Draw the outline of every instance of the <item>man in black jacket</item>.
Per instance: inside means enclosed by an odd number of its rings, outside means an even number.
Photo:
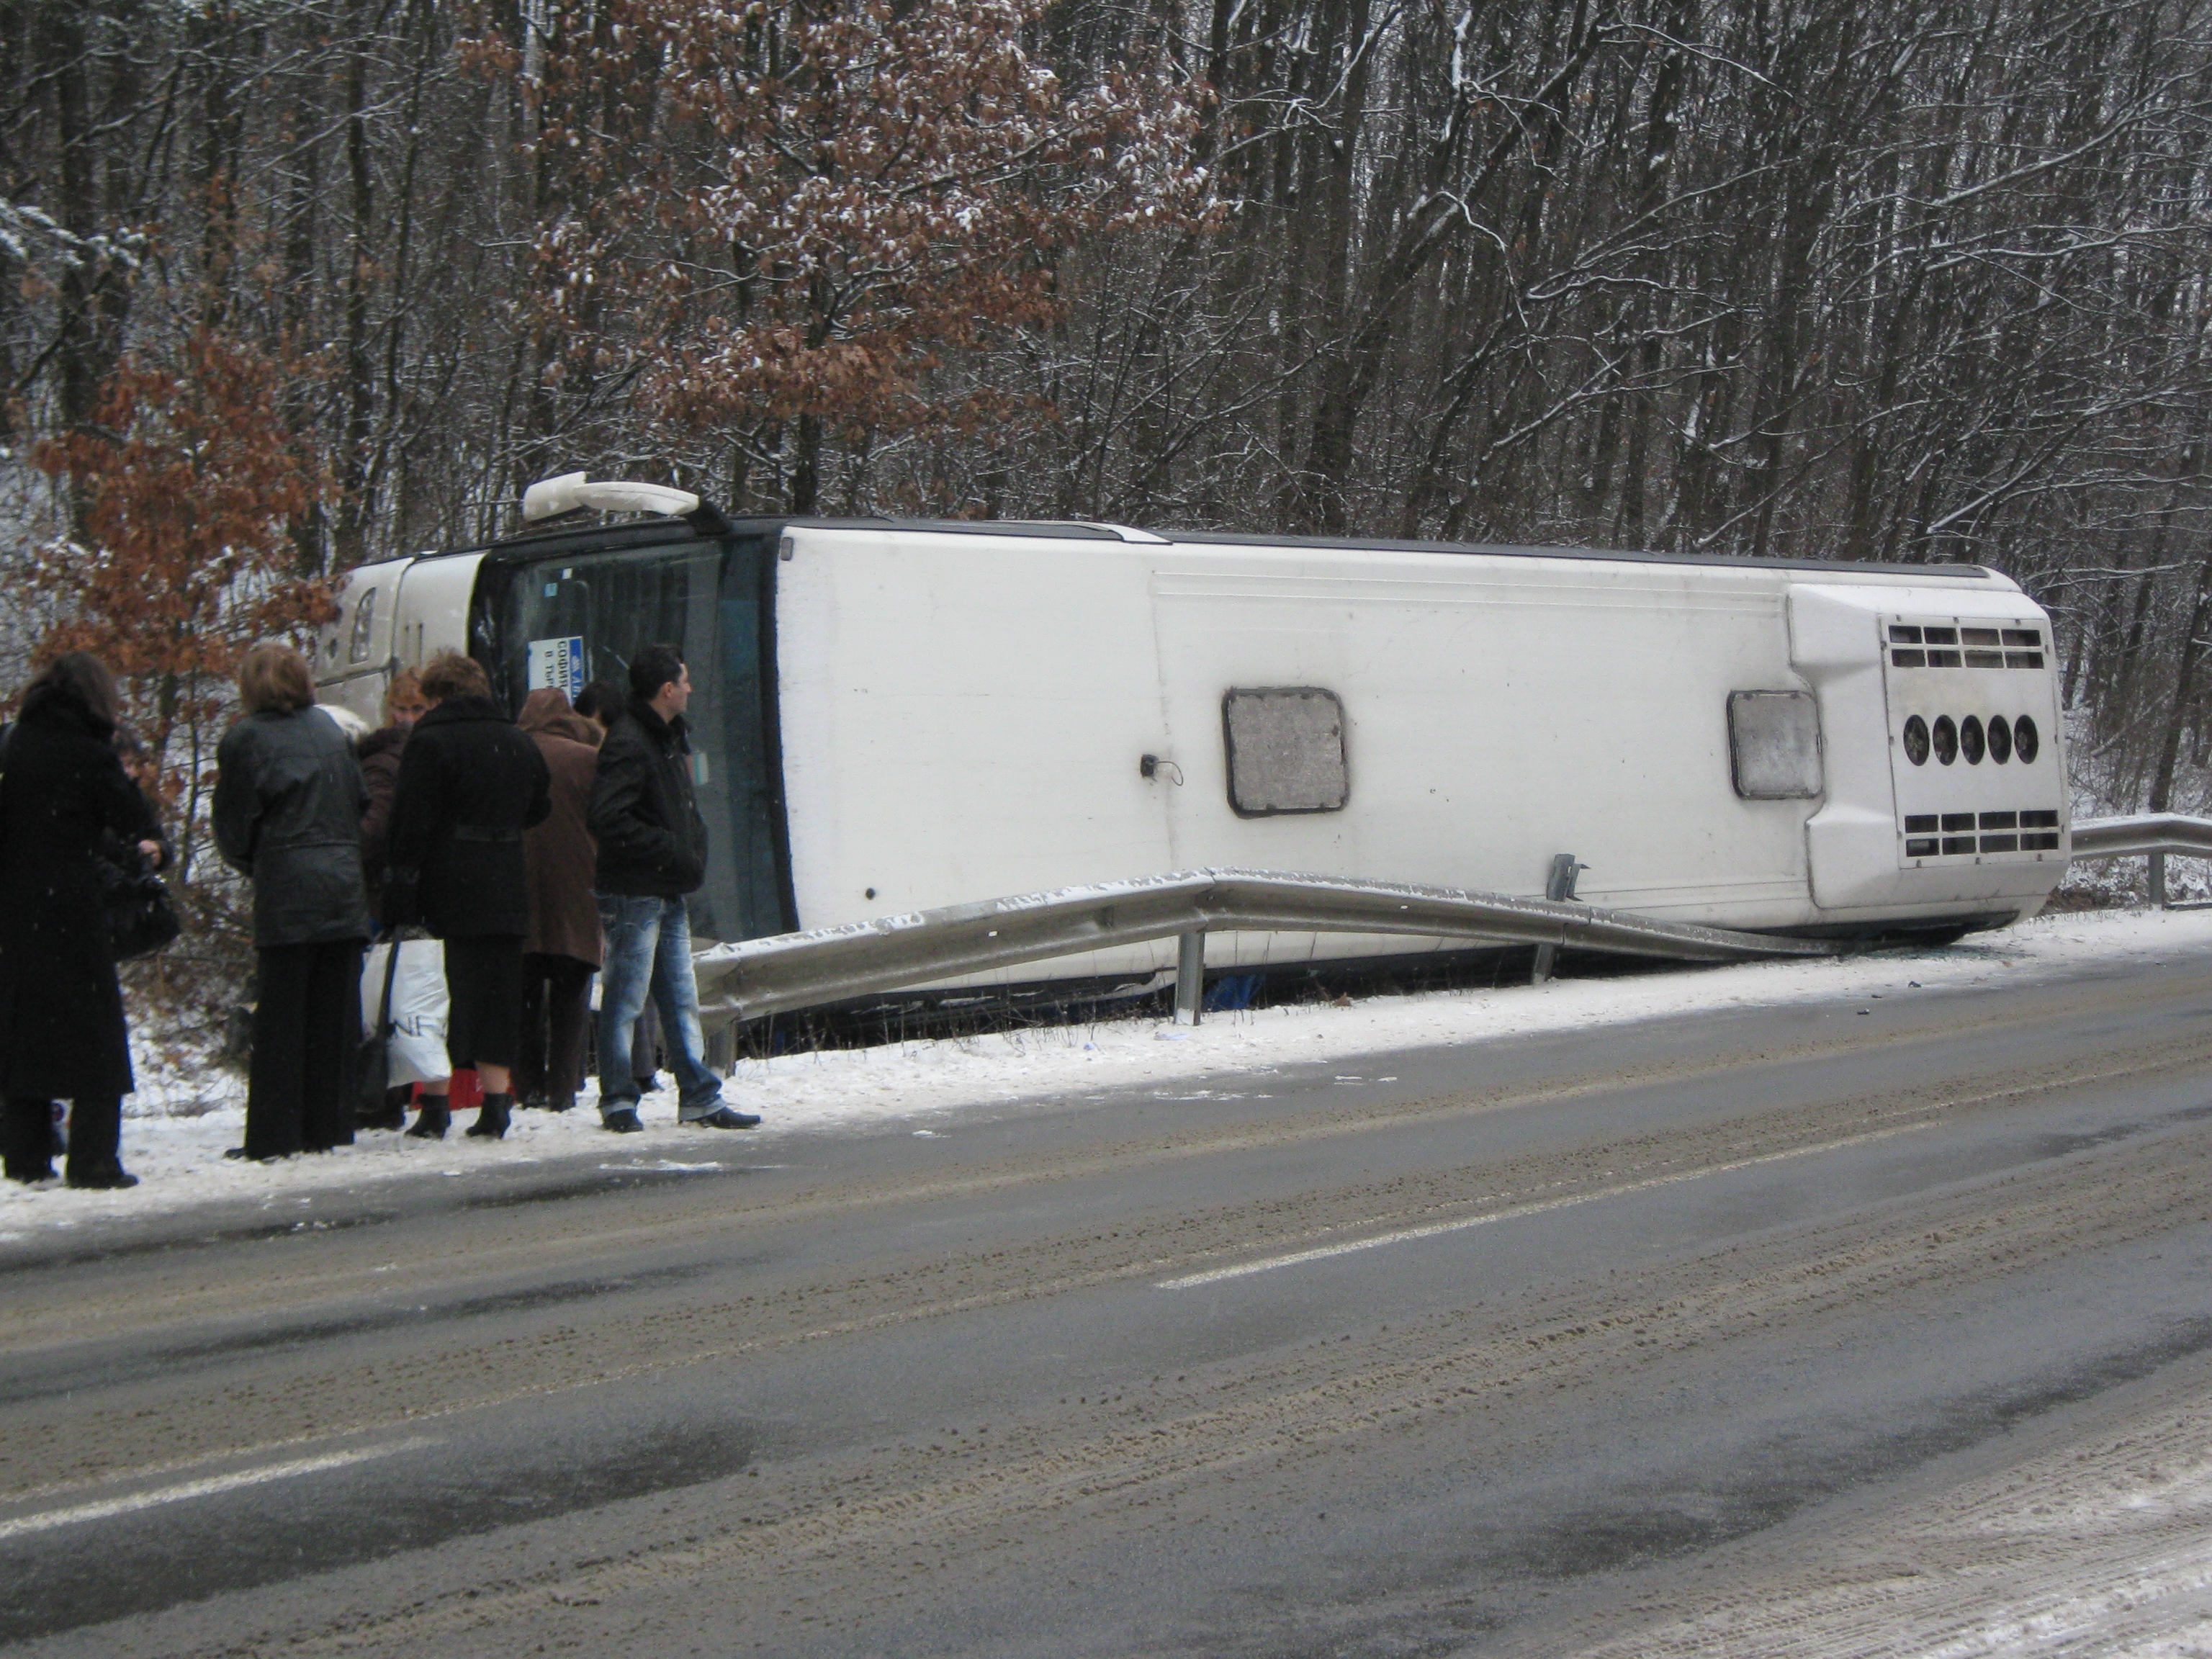
[[[657,1006],[679,1087],[679,1118],[686,1125],[730,1129],[755,1127],[760,1118],[723,1104],[720,1083],[705,1062],[684,898],[703,883],[708,850],[705,826],[696,805],[684,714],[691,691],[688,671],[673,647],[655,644],[640,651],[629,666],[631,700],[601,744],[587,819],[598,846],[594,884],[605,939],[598,1040],[602,1121],[619,1133],[638,1131],[639,1087],[632,1070],[631,1035],[649,994]]]

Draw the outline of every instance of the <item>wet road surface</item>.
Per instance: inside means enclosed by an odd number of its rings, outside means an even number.
[[[1503,1654],[1652,1650],[1715,1651],[1741,1584],[1778,1585],[1858,1640],[1884,1619],[1825,1563],[1881,1563],[1904,1515],[1957,1557],[1956,1494],[2144,1417],[2170,1486],[2212,1382],[2212,957],[2174,951],[2160,966],[1689,1018],[1276,1070],[1195,1088],[1011,1103],[939,1127],[775,1139],[715,1170],[578,1167],[317,1198],[312,1226],[240,1212],[0,1248],[0,1639],[58,1654]],[[1911,1615],[1955,1637],[1964,1589]],[[1779,1627],[1752,1622],[1743,1652],[1781,1651]]]

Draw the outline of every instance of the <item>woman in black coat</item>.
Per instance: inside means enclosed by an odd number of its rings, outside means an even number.
[[[121,996],[107,935],[94,851],[105,839],[129,855],[160,855],[158,834],[143,797],[128,778],[112,745],[118,711],[114,684],[102,664],[84,653],[60,656],[31,684],[0,757],[0,1097],[5,1097],[0,1144],[7,1177],[26,1182],[50,1177],[53,1102],[72,1101],[65,1180],[72,1187],[121,1188],[137,1184],[118,1163],[120,1101],[135,1088]]]
[[[351,1073],[361,1036],[360,962],[369,929],[362,868],[360,826],[366,798],[352,744],[337,723],[315,709],[311,672],[298,651],[274,643],[253,647],[242,662],[238,682],[245,714],[222,738],[211,816],[217,847],[227,863],[252,878],[258,980],[244,1146],[231,1155],[260,1160],[349,1144],[354,1139]]]
[[[450,1006],[447,1049],[452,1067],[472,1066],[483,1082],[483,1104],[471,1136],[499,1139],[507,1131],[512,1103],[511,1070],[520,1051],[524,945],[531,918],[522,831],[545,821],[551,809],[549,768],[539,750],[494,700],[484,669],[472,659],[448,651],[433,659],[422,672],[422,691],[433,706],[416,721],[403,754],[392,806],[384,920],[388,927],[420,921],[443,940]],[[426,1091],[412,1136],[442,1138],[449,1123],[448,1095]]]

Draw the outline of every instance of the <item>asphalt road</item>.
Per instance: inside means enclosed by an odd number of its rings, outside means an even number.
[[[753,1165],[688,1172],[576,1166],[318,1199],[312,1227],[219,1212],[0,1253],[0,1640],[54,1654],[1264,1656],[1716,1652],[1879,1651],[1911,1580],[1916,1631],[1973,1629],[1972,1516],[2079,1474],[2082,1446],[2162,1446],[2160,1470],[2212,1462],[2212,956],[2174,953],[2158,967],[1692,1018],[1258,1073],[1225,1086],[1010,1103],[924,1137],[906,1127],[758,1143]],[[2005,1593],[2095,1576],[2079,1533]],[[1759,1624],[1785,1597],[1826,1612]]]

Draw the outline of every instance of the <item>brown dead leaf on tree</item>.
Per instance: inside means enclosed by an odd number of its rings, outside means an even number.
[[[288,524],[328,495],[326,475],[300,453],[279,410],[289,366],[208,327],[186,337],[170,362],[134,354],[106,377],[91,426],[35,445],[33,464],[66,484],[78,505],[79,533],[38,548],[27,574],[30,586],[57,619],[40,641],[40,658],[77,648],[101,656],[123,684],[130,717],[161,764],[172,805],[190,808],[232,696],[228,681],[244,649],[261,638],[301,638],[334,613],[329,583],[298,574]]]
[[[675,428],[695,433],[749,425],[790,438],[789,510],[817,511],[823,441],[1008,424],[1042,409],[988,386],[939,385],[944,356],[1047,325],[1060,312],[1057,259],[1077,239],[1194,222],[1204,212],[1205,175],[1190,162],[1196,122],[1164,58],[1124,64],[1089,88],[1068,88],[1025,45],[1049,9],[1043,0],[836,0],[830,5],[700,7],[682,0],[620,0],[553,36],[537,89],[543,123],[535,151],[550,182],[538,257],[549,278],[543,325],[561,348],[549,373],[634,379],[643,404]]]

